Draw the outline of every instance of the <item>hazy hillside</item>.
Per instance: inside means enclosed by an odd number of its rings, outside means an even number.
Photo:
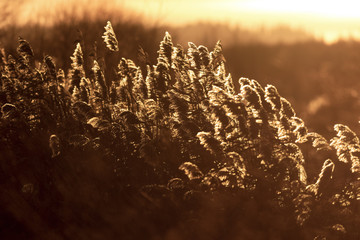
[[[215,44],[217,40],[221,40],[224,45],[229,47],[234,45],[259,44],[269,45],[280,44],[291,44],[310,41],[315,39],[312,35],[300,29],[295,29],[285,25],[281,25],[274,27],[260,28],[250,29],[242,27],[241,24],[231,26],[225,23],[201,22],[198,23],[190,24],[175,28],[170,28],[175,38],[180,44],[186,44],[189,40],[187,39],[194,39],[191,41],[206,45]]]

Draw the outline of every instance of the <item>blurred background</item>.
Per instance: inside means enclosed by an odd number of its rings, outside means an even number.
[[[300,1],[270,0],[224,0],[220,1],[210,0],[110,0],[106,1],[86,0],[54,0],[50,1],[40,0],[0,0],[0,46],[5,48],[8,54],[16,55],[17,39],[19,35],[30,42],[39,61],[48,54],[54,57],[58,68],[69,69],[71,56],[77,42],[82,44],[85,56],[96,53],[100,63],[111,57],[104,49],[101,37],[107,20],[111,21],[119,42],[119,57],[131,58],[136,64],[140,47],[149,54],[150,63],[155,63],[159,44],[166,30],[171,34],[175,45],[180,44],[186,48],[188,41],[207,46],[210,51],[218,40],[222,42],[228,70],[232,74],[235,85],[240,76],[258,80],[262,85],[271,84],[275,85],[281,94],[292,103],[298,115],[305,120],[310,130],[318,132],[328,137],[334,134],[332,128],[335,123],[347,124],[359,134],[360,100],[359,96],[360,58],[360,16],[356,1],[304,0]]]

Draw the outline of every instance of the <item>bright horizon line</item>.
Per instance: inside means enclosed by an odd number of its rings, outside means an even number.
[[[239,25],[246,29],[254,30],[262,27],[271,28],[281,25],[285,25],[292,28],[301,29],[319,39],[323,40],[327,43],[332,43],[341,39],[351,39],[360,40],[360,10],[359,12],[360,2],[349,0],[336,1],[332,0],[305,0],[299,1],[277,0],[225,0],[221,1],[211,0],[200,0],[190,4],[185,14],[179,10],[180,7],[179,2],[187,2],[183,0],[159,1],[158,7],[157,11],[145,11],[145,16],[151,20],[153,18],[163,18],[165,23],[177,26],[201,21],[212,20],[215,22],[230,23],[230,25]],[[147,9],[154,9],[156,1],[138,0],[128,3],[128,6],[135,11],[143,6]]]
[[[174,26],[178,26],[203,21],[227,23],[231,25],[238,25],[243,28],[251,30],[262,27],[269,28],[275,27],[279,25],[286,25],[292,28],[302,29],[308,33],[313,34],[315,38],[324,40],[328,44],[343,38],[349,38],[360,40],[360,11],[357,10],[360,4],[350,0],[335,1],[331,0],[306,0],[298,1],[272,0],[271,2],[264,0],[225,0],[221,1],[211,0],[200,0],[196,1],[188,0],[134,0],[130,1],[122,0],[116,0],[104,4],[98,1],[81,0],[73,1],[70,0],[66,1],[54,0],[49,2],[44,0],[33,0],[28,2],[28,6],[24,6],[24,19],[35,17],[34,21],[43,19],[43,22],[48,23],[49,16],[56,17],[56,9],[69,9],[69,4],[80,5],[80,7],[72,7],[73,11],[82,11],[81,4],[87,8],[106,7],[113,11],[117,8],[120,9],[128,9],[121,14],[132,16],[141,16],[144,23],[152,25],[158,24]],[[36,18],[37,14],[33,13],[38,13],[40,17]]]

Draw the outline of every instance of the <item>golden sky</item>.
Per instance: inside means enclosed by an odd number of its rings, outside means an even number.
[[[24,16],[36,16],[35,11],[45,15],[49,15],[56,11],[61,5],[67,7],[78,4],[82,4],[82,6],[89,6],[95,9],[99,6],[106,6],[114,10],[118,8],[124,9],[128,9],[124,14],[140,16],[149,24],[178,25],[199,21],[206,21],[227,22],[231,24],[236,24],[248,28],[271,27],[285,24],[292,27],[301,28],[329,42],[331,42],[339,38],[346,38],[350,37],[360,39],[360,1],[348,0],[303,0],[299,1],[279,0],[170,0],[115,0],[111,1],[83,0],[53,0],[49,1],[45,0],[28,0],[27,7],[23,8]],[[48,21],[48,17],[44,17],[44,21]],[[79,8],[73,7],[75,12]]]

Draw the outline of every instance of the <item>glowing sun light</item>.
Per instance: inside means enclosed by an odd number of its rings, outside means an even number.
[[[255,11],[260,11],[278,13],[286,13],[307,14],[315,16],[323,17],[336,18],[360,18],[360,12],[358,7],[360,6],[360,2],[356,1],[346,0],[339,1],[319,0],[305,0],[299,1],[277,0],[267,1],[269,0],[249,0],[244,2],[242,1],[233,1],[234,5],[240,7],[244,9]]]

